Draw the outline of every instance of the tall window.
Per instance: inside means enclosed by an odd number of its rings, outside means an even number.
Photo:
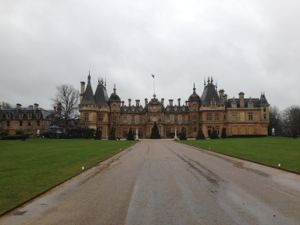
[[[87,122],[88,122],[89,118],[89,114],[88,113],[84,113],[84,121]]]
[[[248,119],[249,121],[253,121],[253,112],[248,112]]]
[[[212,113],[208,113],[207,116],[207,121],[212,121]]]
[[[103,117],[102,113],[98,113],[97,116],[97,120],[98,122],[102,122],[103,121]]]
[[[23,122],[21,121],[19,121],[19,126],[23,126]]]
[[[7,127],[10,127],[10,121],[7,121],[6,124]]]
[[[219,121],[219,113],[215,113],[215,120],[218,121]]]
[[[237,121],[237,113],[236,112],[232,112],[232,121],[235,121],[233,122]]]

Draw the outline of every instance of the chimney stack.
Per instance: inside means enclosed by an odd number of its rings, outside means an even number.
[[[138,98],[136,101],[135,99],[136,103],[136,107],[139,107],[140,101]]]
[[[124,101],[120,102],[122,103],[122,107],[124,107]]]
[[[148,100],[149,99],[145,98],[145,108],[148,104]]]
[[[18,103],[17,102],[16,107],[17,109],[21,109],[21,107],[22,105]]]
[[[240,92],[239,95],[240,107],[243,108],[244,106],[244,93],[242,92]]]
[[[83,95],[85,91],[85,83],[86,82],[82,81],[80,83],[80,103],[81,103],[83,96]]]
[[[128,106],[131,107],[131,99],[129,97],[128,102]]]
[[[227,102],[227,94],[225,94],[224,97],[224,102]]]
[[[179,97],[178,99],[178,105],[180,108],[181,104],[180,102],[181,100]]]
[[[164,98],[161,98],[161,103],[164,108]]]
[[[34,105],[33,109],[36,110],[38,109],[39,105],[40,104],[34,103]]]
[[[169,105],[172,106],[173,106],[173,99],[169,99]]]

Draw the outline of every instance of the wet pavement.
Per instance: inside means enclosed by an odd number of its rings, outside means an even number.
[[[296,225],[300,224],[300,176],[290,173],[206,151],[197,149],[169,140],[143,140],[134,146],[52,190],[46,194],[0,218],[0,225],[12,225],[16,224],[33,225],[79,225],[83,224],[94,225],[115,225],[119,224],[132,225],[191,225],[202,224],[209,225],[276,224],[292,224]]]

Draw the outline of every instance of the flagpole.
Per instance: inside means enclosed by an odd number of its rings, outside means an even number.
[[[155,94],[155,77],[154,75],[153,82],[153,86],[154,96]]]
[[[151,74],[151,75],[153,79],[153,93],[155,97],[155,75]]]

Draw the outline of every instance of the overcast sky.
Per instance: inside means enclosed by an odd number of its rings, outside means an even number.
[[[219,88],[223,88],[230,98],[243,91],[246,97],[259,97],[261,92],[265,92],[268,102],[282,109],[290,105],[300,105],[300,0],[294,0],[136,0],[86,0],[1,0],[0,5],[0,100],[12,103],[20,103],[24,106],[38,102],[43,108],[52,108],[51,98],[55,96],[57,85],[70,84],[79,89],[81,80],[86,80],[90,68],[94,92],[99,78],[106,77],[107,81],[108,95],[112,92],[113,84],[116,83],[118,93],[123,100],[140,98],[143,104],[145,98],[151,98],[153,93],[151,73],[156,75],[156,90],[158,99],[181,98],[184,102],[192,92],[193,83],[195,81],[198,95],[202,94],[204,77],[213,76]]]

